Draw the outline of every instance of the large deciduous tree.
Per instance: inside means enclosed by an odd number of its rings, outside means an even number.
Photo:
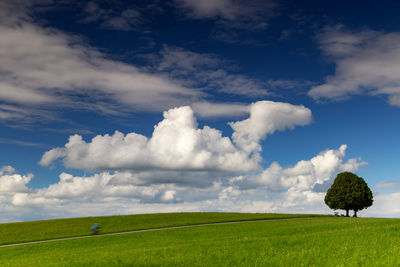
[[[346,211],[346,216],[349,217],[349,210],[354,210],[354,217],[357,217],[357,212],[371,206],[373,202],[373,195],[370,189],[364,179],[350,172],[343,172],[338,174],[329,190],[327,192],[325,199],[325,203],[332,209],[336,210],[341,209]]]

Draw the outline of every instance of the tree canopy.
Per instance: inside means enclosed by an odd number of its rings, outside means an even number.
[[[354,216],[357,217],[357,212],[371,206],[373,202],[373,196],[372,192],[363,178],[359,177],[355,174],[350,172],[343,172],[338,174],[329,190],[328,189],[327,193],[325,197],[325,202],[332,210],[341,209],[346,211],[346,216],[349,216],[349,210],[354,210]]]

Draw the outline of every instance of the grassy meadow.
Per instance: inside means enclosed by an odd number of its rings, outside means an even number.
[[[353,218],[333,217],[315,217],[296,220],[246,222],[235,224],[200,226],[178,229],[168,229],[160,231],[135,233],[111,236],[98,236],[90,238],[0,248],[0,260],[1,266],[158,266],[400,266],[400,220],[396,219]],[[175,217],[180,218],[178,213]]]
[[[94,223],[98,223],[102,228],[100,233],[108,233],[173,226],[189,225],[207,223],[233,221],[258,220],[284,218],[312,217],[321,215],[293,214],[281,214],[259,213],[250,214],[248,213],[226,213],[210,212],[206,213],[196,212],[191,213],[170,213],[148,214],[112,216],[91,217],[62,219],[37,221],[14,223],[8,223],[0,224],[0,244],[18,243],[21,242],[52,239],[57,238],[79,236],[87,235],[91,234],[91,227]]]

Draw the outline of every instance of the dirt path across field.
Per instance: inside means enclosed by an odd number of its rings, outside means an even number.
[[[142,232],[158,231],[163,230],[176,229],[194,227],[206,226],[215,225],[234,224],[238,223],[257,222],[276,221],[299,220],[304,219],[319,218],[317,217],[303,217],[301,218],[295,218],[275,219],[271,219],[249,220],[237,221],[223,222],[219,222],[199,224],[188,225],[178,226],[172,226],[159,228],[155,228],[138,230],[134,230],[121,232],[107,233],[95,235],[90,235],[70,237],[45,240],[16,243],[10,244],[0,245],[0,248],[7,247],[13,247],[15,246],[26,245],[44,243],[60,241],[65,240],[71,240],[76,239],[91,238],[107,236],[127,234]]]

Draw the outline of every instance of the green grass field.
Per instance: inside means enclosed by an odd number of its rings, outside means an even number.
[[[333,217],[316,217],[309,219],[305,218],[297,220],[244,222],[239,224],[199,226],[187,228],[135,233],[112,236],[97,236],[92,238],[60,241],[11,247],[0,248],[0,260],[1,266],[163,266],[400,266],[400,219],[349,218]],[[189,214],[175,214],[175,219],[179,221],[180,216],[184,217]],[[201,213],[195,215],[201,217]]]
[[[203,213],[198,212],[196,213],[175,213],[153,214],[128,215],[116,216],[89,217],[81,218],[62,219],[0,224],[0,245],[5,244],[29,241],[52,239],[57,238],[88,235],[91,234],[91,227],[94,223],[98,223],[102,228],[100,233],[110,233],[134,230],[155,228],[172,226],[189,225],[205,223],[232,221],[254,220],[284,218],[319,216],[321,215],[293,214],[267,214],[257,213],[253,214],[239,213],[219,213],[215,212]]]

